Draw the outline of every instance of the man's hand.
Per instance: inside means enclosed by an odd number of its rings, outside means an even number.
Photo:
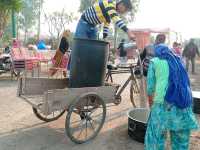
[[[135,41],[135,35],[132,29],[131,31],[130,28],[127,32],[129,39]]]

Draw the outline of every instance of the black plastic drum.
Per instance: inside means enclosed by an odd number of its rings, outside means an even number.
[[[102,86],[104,83],[105,75],[106,71],[106,67],[108,56],[109,46],[107,42],[102,41],[85,39],[81,39],[75,38],[73,42],[72,52],[71,56],[70,73],[70,87],[72,88],[89,87],[93,87]]]
[[[147,126],[147,122],[149,114],[149,110],[144,108],[136,108],[138,109],[134,109],[130,111],[129,110],[128,117],[128,135],[133,139],[139,142],[144,143],[144,140]]]

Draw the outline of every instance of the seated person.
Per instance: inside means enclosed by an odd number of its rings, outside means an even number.
[[[69,38],[70,32],[71,31],[68,30],[64,31],[60,42],[59,47],[56,52],[56,53],[53,59],[53,68],[50,69],[50,76],[53,76],[58,70],[59,69],[54,69],[59,67],[62,68],[64,61],[69,64],[70,63],[64,60],[66,60],[64,56],[64,54],[68,51],[69,47],[68,36]],[[66,78],[66,72],[63,72],[63,74]]]

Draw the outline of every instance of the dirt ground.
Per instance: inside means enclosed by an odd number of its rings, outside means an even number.
[[[129,100],[129,95],[128,90],[122,94],[123,101],[119,106],[109,107],[107,112],[106,121],[103,128],[97,137],[93,140],[85,144],[78,145],[73,143],[69,139],[65,134],[65,128],[64,130],[65,120],[66,114],[56,121],[48,123],[45,123],[36,118],[32,111],[31,106],[17,97],[16,98],[17,81],[11,81],[8,75],[0,75],[0,115],[1,113],[0,122],[0,150],[133,150],[141,150],[144,148],[143,144],[136,142],[129,137],[127,133],[127,111],[131,109],[131,104]],[[193,90],[200,90],[200,61],[198,61],[197,75],[190,75],[191,80],[192,84]],[[190,150],[200,150],[200,132],[197,131],[192,134],[191,139],[191,143]],[[128,76],[124,75],[124,76],[119,75],[114,77],[114,80],[123,82],[123,81]],[[197,117],[200,121],[200,118],[197,114]]]

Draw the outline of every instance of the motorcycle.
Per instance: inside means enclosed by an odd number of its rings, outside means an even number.
[[[4,53],[0,55],[0,75],[4,73],[12,71],[11,70],[12,65],[11,58],[11,57],[9,53]]]

